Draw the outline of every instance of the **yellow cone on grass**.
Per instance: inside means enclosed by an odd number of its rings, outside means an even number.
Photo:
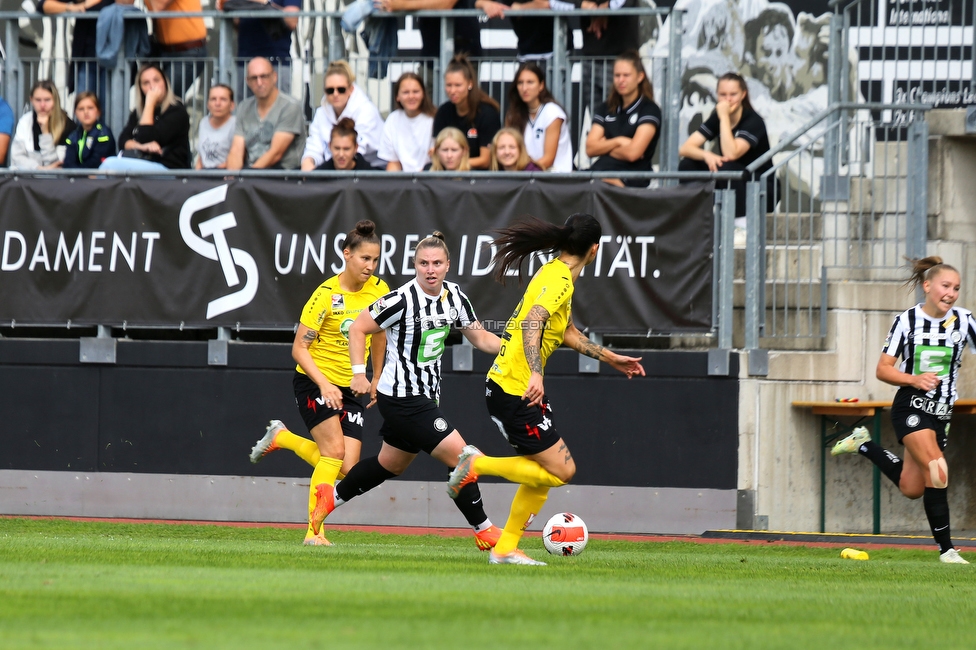
[[[841,551],[841,556],[843,559],[860,560],[869,560],[869,556],[867,552],[852,548],[846,548]]]

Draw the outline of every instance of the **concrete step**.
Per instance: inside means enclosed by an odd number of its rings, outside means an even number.
[[[811,243],[820,241],[824,235],[824,216],[820,213],[815,214],[805,213],[789,213],[783,214],[775,213],[766,215],[766,242],[784,244]]]
[[[908,207],[906,190],[907,184],[905,176],[886,176],[880,177],[876,176],[872,178],[865,178],[857,177],[851,178],[851,185],[849,206],[852,214],[861,213],[871,213],[906,212]]]
[[[799,244],[795,245],[777,244],[766,245],[765,251],[766,279],[793,280],[819,280],[821,276],[821,269],[823,265],[823,255],[822,246],[818,244]],[[734,279],[745,279],[745,268],[746,252],[744,248],[734,250]]]
[[[908,155],[908,143],[903,141],[874,141],[873,156],[870,168],[876,176],[882,177],[901,176],[907,176],[909,164]]]
[[[884,311],[899,311],[914,300],[914,293],[907,288],[903,280],[889,281],[867,281],[835,280],[827,282],[827,305],[829,309]],[[818,281],[786,283],[767,281],[764,289],[765,303],[766,307],[819,308],[822,303],[822,283]],[[733,284],[733,307],[738,308],[745,306],[745,284],[743,280],[735,280]]]

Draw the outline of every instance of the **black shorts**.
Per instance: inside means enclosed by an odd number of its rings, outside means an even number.
[[[429,454],[455,429],[442,413],[435,401],[423,396],[405,397],[392,397],[377,392],[377,403],[384,422],[379,432],[385,443],[412,455],[423,451]]]
[[[341,409],[334,409],[326,406],[317,385],[306,375],[296,371],[293,378],[293,385],[298,409],[309,431],[316,426],[334,416],[338,415],[344,437],[354,438],[361,441],[364,427],[364,408],[361,398],[355,396],[348,387],[338,387],[343,396],[343,404]]]
[[[935,430],[936,440],[941,450],[946,450],[947,437],[952,411],[952,407],[930,399],[921,394],[899,392],[895,397],[891,410],[892,424],[898,440],[902,444],[905,436],[916,431],[928,429]]]
[[[560,438],[551,416],[552,408],[547,398],[543,397],[541,405],[528,406],[528,402],[520,397],[505,393],[499,385],[491,379],[486,379],[486,402],[489,413],[502,434],[519,455],[523,456],[536,454],[547,450],[557,443]]]

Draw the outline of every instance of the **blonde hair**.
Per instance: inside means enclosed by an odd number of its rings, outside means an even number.
[[[340,59],[331,62],[327,68],[323,77],[323,85],[325,79],[332,75],[341,75],[345,77],[351,86],[355,82],[356,77],[349,63],[345,60]]]
[[[944,263],[941,257],[934,256],[918,259],[907,259],[911,270],[911,275],[906,283],[912,290],[920,286],[925,282],[933,279],[940,273],[944,271],[951,271],[959,274],[957,269],[950,265]]]
[[[163,79],[166,89],[166,94],[158,107],[161,114],[171,107],[179,103],[172,89],[172,86],[167,76],[158,65],[150,63],[142,65],[138,70],[135,79],[135,87],[136,111],[141,115],[145,106],[145,97],[141,88],[141,78],[143,74],[149,70],[157,70]]]
[[[490,171],[505,171],[502,165],[498,160],[496,153],[498,142],[501,136],[506,135],[513,137],[516,143],[519,153],[515,166],[517,171],[521,171],[525,169],[529,163],[530,159],[526,149],[523,136],[518,131],[511,127],[504,127],[497,132],[492,141],[491,148]]]
[[[419,241],[416,247],[415,252],[425,248],[438,248],[443,250],[448,260],[450,260],[450,253],[446,244],[445,237],[442,232],[435,230],[432,234]]]
[[[66,128],[68,117],[61,107],[59,92],[53,82],[49,80],[40,80],[34,84],[29,95],[32,99],[35,92],[40,89],[50,93],[53,99],[53,107],[49,118],[48,127],[55,143],[60,142]]]
[[[470,152],[467,140],[463,133],[458,129],[454,127],[445,127],[437,136],[435,140],[434,153],[432,160],[431,171],[447,171],[443,166],[437,153],[442,144],[449,139],[452,140],[462,148],[462,156],[458,170],[450,170],[453,171],[470,171]]]

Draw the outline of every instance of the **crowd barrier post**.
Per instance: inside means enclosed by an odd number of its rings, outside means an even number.
[[[660,156],[660,171],[675,172],[678,168],[678,151],[680,143],[681,78],[682,74],[681,50],[682,44],[682,23],[683,11],[675,10],[670,13],[669,53],[666,71],[666,104],[664,108],[664,139]],[[669,184],[676,184],[676,180],[672,179],[665,182]]]
[[[14,111],[18,111],[23,104],[21,72],[19,53],[19,23],[15,20],[6,20],[5,41],[8,45],[6,49],[6,57],[4,63],[4,96]]]

